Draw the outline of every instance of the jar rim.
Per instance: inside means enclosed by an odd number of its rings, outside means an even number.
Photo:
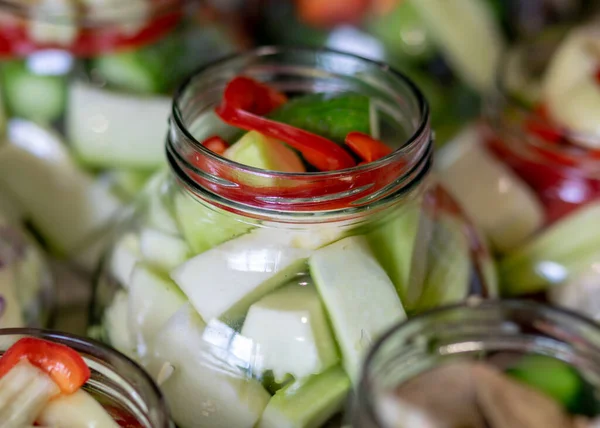
[[[525,105],[514,89],[511,89],[507,78],[510,68],[519,55],[523,56],[523,51],[528,47],[535,47],[546,40],[554,43],[549,58],[556,52],[561,41],[568,36],[568,32],[582,26],[589,26],[594,19],[600,23],[600,15],[586,23],[557,25],[550,28],[538,35],[520,42],[503,53],[503,57],[497,72],[495,80],[495,90],[488,96],[486,101],[485,116],[497,126],[501,126],[503,111],[508,108],[529,119],[536,123],[543,123],[544,118],[535,110],[535,106]],[[537,147],[547,152],[575,156],[593,165],[600,163],[600,159],[588,157],[590,153],[598,150],[573,143],[565,145],[552,143],[541,138],[528,138],[523,141],[524,145],[532,147]],[[558,130],[562,138],[573,141],[592,141],[597,142],[596,146],[600,148],[600,135],[587,132],[581,132],[571,129],[560,128]],[[540,84],[547,67],[546,63],[541,76],[533,80]]]
[[[399,323],[392,327],[376,341],[369,351],[363,363],[358,386],[358,400],[362,400],[360,412],[364,412],[364,416],[375,422],[379,420],[374,407],[372,385],[375,381],[373,372],[368,368],[375,365],[380,353],[392,338],[404,332],[416,334],[423,333],[423,329],[416,328],[422,321],[446,315],[449,320],[453,315],[468,314],[471,310],[481,314],[488,313],[492,310],[500,310],[499,322],[509,322],[513,320],[510,316],[511,312],[530,314],[538,314],[541,320],[559,324],[568,322],[569,326],[573,326],[578,330],[585,330],[585,333],[594,335],[593,340],[587,337],[579,337],[569,340],[568,333],[552,331],[555,335],[554,340],[563,340],[564,344],[574,348],[573,353],[585,353],[589,356],[591,350],[594,356],[600,356],[600,325],[573,310],[523,299],[487,299],[473,298],[461,303],[443,306],[421,313]],[[457,354],[465,352],[480,350],[477,346],[463,349],[456,349]],[[597,359],[593,359],[596,369],[600,371],[600,366]],[[535,333],[523,333],[519,332],[515,334],[534,335]],[[470,333],[463,333],[472,340],[477,340],[471,338]],[[462,323],[468,322],[468,319],[460,319]],[[524,352],[536,352],[528,348]],[[541,347],[544,341],[539,341]],[[425,328],[431,326],[426,323]],[[506,312],[508,316],[502,317]]]
[[[187,5],[198,2],[200,0],[143,0],[150,6],[142,13],[131,6],[128,1],[113,3],[109,6],[102,6],[103,14],[95,10],[93,16],[86,13],[78,13],[75,19],[63,9],[55,6],[44,8],[45,15],[32,17],[32,12],[36,6],[37,2],[25,2],[21,0],[0,0],[0,10],[23,20],[33,19],[57,25],[61,25],[66,20],[71,25],[76,25],[91,29],[114,25],[122,25],[137,21],[141,18],[153,20],[174,13],[182,9]],[[78,11],[82,10],[75,0],[68,0]]]
[[[160,389],[148,373],[137,363],[127,356],[104,344],[88,337],[83,337],[66,332],[47,329],[33,328],[8,328],[0,329],[0,338],[14,336],[28,336],[57,342],[70,347],[81,354],[83,358],[92,357],[108,362],[107,368],[117,375],[138,392],[140,388],[147,389],[153,400],[149,403],[148,410],[154,412],[158,411],[159,419],[151,421],[153,428],[171,428],[167,403]],[[118,361],[136,374],[135,384],[123,374],[116,371],[113,361]],[[145,402],[148,396],[137,393],[138,398]]]
[[[308,180],[323,181],[331,179],[347,180],[354,174],[368,173],[383,168],[390,168],[403,159],[412,169],[406,169],[400,177],[414,172],[415,163],[421,162],[426,155],[422,150],[415,159],[414,150],[424,142],[431,143],[432,138],[429,127],[429,105],[419,88],[404,74],[381,62],[365,58],[355,54],[326,48],[314,48],[298,46],[273,46],[260,47],[241,53],[230,55],[199,68],[184,81],[176,90],[172,106],[171,127],[167,144],[168,155],[178,157],[173,148],[173,134],[180,133],[191,150],[223,169],[228,168],[238,173],[284,180]],[[238,163],[216,154],[205,147],[191,132],[184,118],[182,102],[197,80],[238,61],[254,59],[267,59],[283,55],[327,55],[363,64],[387,75],[406,90],[418,108],[418,123],[413,124],[401,146],[386,156],[373,162],[340,170],[296,173],[266,170]],[[175,162],[186,161],[180,157]],[[196,169],[196,173],[203,172]]]

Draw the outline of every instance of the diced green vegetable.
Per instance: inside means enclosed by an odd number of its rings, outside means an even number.
[[[600,215],[600,203],[594,203],[583,207],[552,226],[535,238],[509,255],[500,262],[499,269],[502,285],[502,292],[509,295],[517,295],[537,292],[543,290],[549,285],[563,282],[575,271],[586,264],[590,258],[600,252],[600,228],[596,227]]]
[[[339,361],[336,346],[319,296],[314,286],[303,286],[296,284],[290,284],[264,297],[251,306],[245,319],[241,334],[253,340],[257,346],[258,360],[260,364],[259,371],[272,370],[275,382],[284,383],[287,374],[292,374],[296,380],[320,373]]]
[[[258,229],[247,234],[215,247],[190,259],[170,273],[171,277],[187,296],[194,307],[204,319],[220,318],[226,322],[235,322],[238,318],[243,316],[252,304],[271,291],[286,283],[303,269],[310,251],[291,247],[284,243],[278,242],[279,235],[277,230]]]
[[[230,214],[219,211],[195,199],[191,196],[183,193],[177,193],[174,198],[175,216],[182,233],[185,239],[194,253],[198,254],[245,233],[253,226],[235,218]]]
[[[310,272],[327,310],[343,359],[343,365],[351,379],[357,381],[364,354],[385,330],[406,317],[404,309],[392,282],[378,262],[370,249],[366,239],[362,236],[353,236],[339,241],[315,251],[309,260]]]
[[[507,374],[545,393],[553,398],[563,405],[566,409],[570,408],[576,401],[582,387],[582,381],[576,371],[568,364],[557,359],[540,355],[528,355],[522,357],[517,364],[506,371]]]
[[[470,286],[471,265],[470,250],[470,244],[464,230],[465,225],[462,219],[455,218],[449,215],[441,215],[435,224],[433,237],[428,247],[429,254],[427,258],[428,266],[422,294],[416,306],[412,309],[416,312],[420,312],[449,304],[460,302],[467,297]]]
[[[297,384],[293,383],[277,392],[270,400],[256,428],[317,428],[322,426],[332,417],[342,409],[345,399],[351,387],[351,383],[343,369],[339,367],[334,367],[324,373],[311,377],[304,383]]]
[[[271,397],[258,381],[250,377],[246,370],[229,363],[227,356],[231,355],[228,350],[211,343],[209,336],[211,325],[207,325],[190,305],[186,304],[171,318],[158,334],[155,340],[153,358],[149,366],[150,373],[158,380],[177,424],[182,427],[204,427],[227,428],[239,427],[252,428],[258,420]],[[170,366],[174,369],[171,375],[165,378],[162,374],[165,368]],[[225,338],[229,344],[231,339],[221,331],[216,339]],[[239,343],[240,349],[247,349],[248,342]],[[244,337],[238,336],[243,341]]]
[[[354,131],[362,132],[371,135],[371,129],[369,112],[370,104],[370,99],[364,95],[349,93],[333,95],[329,94],[317,93],[294,98],[269,115],[273,119],[308,131],[330,139],[342,145],[348,133]]]
[[[241,139],[229,147],[225,152],[223,156],[233,161],[252,167],[270,171],[275,171],[295,173],[306,172],[301,159],[294,151],[284,144],[274,139],[263,135],[255,131],[251,131],[243,135]],[[269,180],[266,176],[264,180]]]
[[[2,89],[6,107],[10,115],[46,124],[61,118],[65,110],[67,94],[66,76],[56,75],[40,75],[28,69],[26,63],[22,61],[10,61],[3,63],[0,68]]]

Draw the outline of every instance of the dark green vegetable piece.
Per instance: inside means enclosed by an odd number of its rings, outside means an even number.
[[[354,131],[371,134],[370,120],[369,115],[370,99],[362,95],[350,93],[335,95],[319,93],[294,98],[269,115],[270,118],[319,135],[329,139],[339,144],[343,144],[347,134]]]
[[[544,393],[558,401],[569,411],[577,402],[580,396],[584,383],[583,379],[579,375],[571,366],[564,362],[554,358],[538,355],[529,355],[521,358],[517,364],[506,371],[508,375]]]

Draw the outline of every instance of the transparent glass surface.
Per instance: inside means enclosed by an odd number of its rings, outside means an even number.
[[[596,324],[574,313],[537,303],[517,300],[485,301],[474,299],[464,304],[438,309],[411,319],[390,330],[371,350],[363,369],[359,388],[353,401],[352,426],[356,428],[380,428],[386,426],[406,427],[413,426],[405,420],[387,420],[392,413],[387,405],[393,406],[394,401],[385,401],[390,397],[394,397],[404,386],[430,371],[447,367],[466,367],[463,363],[472,364],[486,362],[502,370],[513,367],[523,358],[543,364],[550,361],[547,357],[557,360],[558,364],[547,366],[547,371],[536,365],[529,366],[529,373],[536,370],[548,379],[561,374],[551,371],[550,367],[572,370],[585,384],[586,392],[598,412],[598,390],[600,386],[600,330]],[[467,390],[466,383],[457,389],[455,380],[452,395],[446,397],[455,405],[460,401],[455,399]],[[459,411],[446,407],[448,419],[457,415]],[[439,381],[451,384],[452,379],[449,375]],[[505,397],[497,397],[498,406],[504,405]],[[431,392],[438,400],[444,397],[444,393],[438,394]],[[531,377],[522,377],[522,381],[535,379]],[[421,395],[419,391],[414,391],[416,396]],[[503,411],[511,411],[506,406]],[[418,403],[419,398],[413,396]]]
[[[304,49],[265,48],[213,64],[189,79],[177,94],[167,146],[170,170],[156,176],[130,210],[101,266],[95,292],[91,332],[142,363],[157,379],[170,404],[175,422],[182,427],[244,426],[322,426],[341,412],[347,394],[357,377],[363,355],[375,339],[396,321],[444,303],[459,302],[472,295],[486,297],[495,295],[494,268],[485,247],[456,204],[429,175],[432,150],[427,105],[414,84],[385,66],[342,53]],[[240,73],[261,80],[292,96],[311,93],[357,93],[372,98],[381,138],[397,151],[368,165],[333,172],[281,173],[247,167],[216,155],[199,143],[215,133],[225,138],[240,131],[226,126],[212,112],[229,80]]]
[[[591,19],[587,23],[547,30],[538,37],[514,48],[506,58],[499,80],[500,86],[497,96],[489,100],[486,120],[464,131],[438,158],[440,174],[449,191],[462,205],[469,216],[487,235],[500,259],[499,270],[503,293],[510,295],[535,295],[580,311],[594,318],[599,317],[600,309],[596,303],[599,284],[600,241],[597,236],[600,201],[600,130],[596,120],[600,111],[600,85],[597,74],[599,62],[593,46],[598,46],[598,20]]]
[[[158,388],[152,380],[137,364],[111,349],[97,342],[63,333],[46,330],[10,328],[0,330],[0,355],[4,353],[10,346],[18,340],[25,337],[34,337],[58,343],[70,347],[81,355],[91,371],[91,377],[82,388],[87,392],[103,406],[114,419],[118,426],[125,428],[173,428],[167,406]]]

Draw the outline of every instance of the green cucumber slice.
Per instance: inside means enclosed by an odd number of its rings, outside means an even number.
[[[310,378],[305,382],[300,384],[294,383],[278,391],[270,400],[256,428],[317,428],[322,426],[332,417],[342,409],[345,399],[351,388],[351,383],[347,375],[341,367],[335,367],[323,373]]]
[[[369,247],[366,239],[362,236],[355,236],[344,239],[315,251],[309,260],[310,272],[327,310],[343,359],[343,365],[353,382],[357,382],[364,354],[383,332],[395,323],[404,319],[406,314],[392,282],[378,262]],[[368,301],[364,300],[368,295]]]
[[[540,355],[528,355],[521,358],[518,363],[507,370],[506,373],[512,377],[544,393],[553,398],[567,409],[574,404],[580,393],[582,386],[582,382],[576,371],[568,364],[554,358]]]
[[[137,356],[136,351],[136,347],[133,334],[129,327],[129,298],[127,292],[123,290],[118,290],[113,299],[112,304],[106,309],[102,321],[102,327],[104,331],[105,338],[110,346],[133,359]]]
[[[117,89],[130,91],[141,94],[151,94],[163,92],[163,82],[161,78],[161,71],[156,70],[156,64],[142,58],[139,51],[134,50],[98,57],[94,59],[91,66],[94,73],[98,73],[111,86]],[[158,67],[162,67],[159,62]]]
[[[7,61],[0,66],[0,78],[6,108],[9,115],[47,124],[55,121],[61,117],[65,111],[67,95],[67,80],[65,76],[55,75],[40,75],[28,69],[26,62],[22,61]]]
[[[163,326],[186,302],[185,296],[172,281],[142,264],[137,264],[131,275],[129,290],[128,317],[128,325],[135,341],[138,357],[145,358],[152,348],[152,344],[159,331]]]
[[[433,237],[428,246],[429,255],[427,257],[428,265],[427,274],[422,289],[422,294],[416,306],[411,309],[415,312],[421,312],[441,306],[457,303],[466,299],[470,286],[471,268],[470,243],[464,231],[465,225],[463,220],[447,215],[440,215],[435,224]]]
[[[62,254],[68,254],[77,249],[98,232],[105,229],[121,208],[121,203],[109,190],[98,185],[93,178],[73,164],[65,147],[57,136],[42,127],[29,122],[15,119],[10,122],[9,135],[11,143],[0,147],[0,184],[14,195],[18,195],[18,200],[37,229],[53,249]]]
[[[343,144],[348,133],[356,131],[371,135],[370,106],[371,102],[369,98],[363,95],[350,93],[333,95],[329,94],[317,93],[294,98],[269,115],[273,119],[280,122],[286,123],[333,140],[339,144]]]
[[[275,171],[295,173],[301,173],[306,171],[301,159],[295,152],[284,144],[274,139],[263,135],[255,131],[250,131],[242,136],[242,138],[228,148],[223,155],[226,158],[241,164],[268,171]],[[265,177],[260,181],[261,185],[265,181],[264,185],[269,185],[269,179]]]
[[[407,302],[411,271],[416,240],[421,214],[421,210],[418,204],[406,206],[402,212],[395,213],[392,218],[384,219],[385,223],[380,225],[365,235],[373,253],[394,284],[402,302]]]
[[[191,306],[187,303],[171,318],[158,334],[155,340],[153,357],[148,366],[151,374],[157,379],[167,400],[175,422],[181,427],[192,427],[197,426],[217,428],[229,428],[238,427],[253,428],[271,397],[258,380],[252,379],[246,371],[227,362],[228,351],[206,339],[210,329]],[[174,369],[169,377],[164,378],[165,368],[170,366]],[[221,333],[217,338],[224,338]]]
[[[303,269],[310,251],[291,247],[278,241],[279,230],[258,229],[247,234],[220,245],[189,260],[171,272],[171,277],[182,290],[203,319],[209,320],[219,318],[227,322],[232,322],[243,316],[253,303],[271,291],[287,282]]]
[[[410,0],[412,6],[416,9],[427,28],[428,32],[440,48],[450,64],[464,81],[480,92],[487,92],[494,88],[496,73],[504,48],[504,40],[500,29],[494,20],[493,13],[485,2],[478,0]]]
[[[187,244],[181,238],[152,229],[147,228],[140,231],[140,251],[143,258],[150,265],[166,273],[172,270],[186,261],[190,254],[190,250]]]
[[[49,402],[43,409],[36,419],[37,424],[43,426],[73,426],[90,427],[94,426],[106,428],[119,428],[119,426],[114,420],[112,416],[103,408],[101,404],[88,393],[82,389],[80,389],[74,393],[69,395],[63,394]]]
[[[171,112],[171,101],[169,97],[156,96],[148,97],[119,93],[81,82],[75,82],[71,85],[66,120],[66,134],[80,161],[87,165],[103,168],[118,168],[144,170],[153,170],[165,165],[165,151],[164,147],[168,129],[168,119]]]
[[[502,292],[509,295],[515,295],[532,293],[544,290],[547,286],[565,281],[570,275],[587,266],[600,251],[600,228],[596,227],[597,222],[600,215],[600,203],[596,202],[583,207],[567,217],[556,223],[538,236],[503,259],[499,265],[499,272],[502,284]]]
[[[2,304],[3,311],[0,315],[0,328],[14,328],[25,327],[25,322],[23,316],[21,302],[17,296],[17,292],[19,284],[17,280],[16,274],[14,266],[8,265],[0,268],[0,295],[3,299]]]
[[[252,228],[252,225],[245,223],[240,219],[235,218],[232,214],[223,212],[213,208],[185,193],[177,193],[174,198],[175,217],[185,239],[194,253],[198,254],[245,233]]]
[[[444,186],[461,204],[471,219],[484,231],[497,251],[506,253],[520,245],[542,227],[545,220],[544,209],[537,196],[529,186],[505,165],[492,156],[483,146],[478,128],[474,126],[469,126],[456,136],[453,141],[440,151],[436,166],[440,174],[440,179]],[[471,185],[476,181],[478,186]]]
[[[384,45],[389,53],[395,57],[401,58],[416,62],[426,60],[435,54],[436,48],[424,22],[415,8],[410,1],[402,1],[391,11],[381,16],[371,20],[368,24],[368,30],[378,38]]]
[[[335,343],[319,296],[314,286],[301,286],[297,284],[290,284],[262,298],[251,306],[245,319],[241,332],[242,336],[252,339],[257,347],[257,360],[261,364],[257,368],[262,373],[272,371],[276,383],[286,382],[287,375],[291,375],[297,380],[317,374],[336,364],[339,360]]]

